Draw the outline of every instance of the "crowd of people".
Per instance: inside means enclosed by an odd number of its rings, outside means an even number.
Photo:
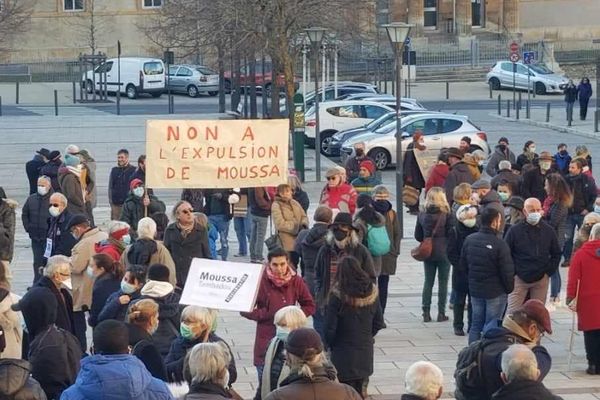
[[[388,188],[382,184],[374,163],[360,142],[346,165],[330,168],[310,224],[307,212],[311,200],[293,171],[285,183],[273,188],[185,189],[169,216],[165,205],[145,183],[145,155],[132,167],[127,149],[119,150],[109,178],[110,221],[103,230],[95,226],[94,211],[98,200],[94,160],[88,151],[70,144],[63,154],[41,148],[26,166],[31,192],[23,207],[22,223],[31,240],[33,284],[20,300],[10,289],[16,205],[1,192],[0,257],[0,325],[7,340],[1,354],[0,369],[21,374],[18,390],[29,391],[31,399],[173,398],[180,393],[187,399],[240,398],[234,388],[237,377],[235,357],[225,338],[219,336],[217,310],[179,304],[193,258],[230,260],[229,227],[232,219],[239,249],[232,258],[249,257],[251,262],[266,265],[253,310],[240,315],[257,323],[252,360],[258,376],[255,399],[366,399],[374,362],[374,337],[387,326],[384,320],[390,277],[396,273],[402,234]],[[415,134],[405,160],[405,202],[410,213],[416,214],[415,239],[421,244],[411,252],[425,265],[422,298],[423,322],[430,323],[433,286],[438,275],[437,322],[448,322],[447,307],[452,309],[454,334],[468,337],[468,345],[459,355],[455,374],[457,399],[543,398],[556,398],[540,383],[550,370],[551,357],[540,341],[545,333],[553,333],[546,303],[549,287],[551,305],[565,303],[579,315],[579,327],[584,333],[589,374],[600,374],[600,320],[594,311],[600,300],[600,278],[595,270],[600,263],[600,202],[591,172],[591,157],[583,145],[572,158],[562,143],[554,156],[544,150],[538,155],[534,141],[527,141],[522,154],[515,158],[507,138],[501,138],[488,160],[464,137],[459,148],[442,149],[432,170],[424,175],[417,162],[418,152],[425,149],[421,135]],[[406,371],[406,399],[438,399],[442,393],[443,375],[432,363],[417,362]],[[565,299],[561,299],[560,262],[570,270]],[[473,361],[482,360],[477,375],[471,372]],[[91,328],[94,343],[86,342]]]

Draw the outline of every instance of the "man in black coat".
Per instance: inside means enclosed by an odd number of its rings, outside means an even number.
[[[233,210],[232,206],[229,202],[229,197],[233,192],[229,189],[207,189],[205,192],[205,207],[204,212],[208,217],[210,224],[215,226],[219,234],[220,247],[218,253],[223,261],[227,260],[229,251],[228,236],[230,222],[233,216]]]
[[[30,191],[29,192],[30,195],[36,193],[37,189],[37,181],[40,175],[41,168],[48,162],[50,152],[47,148],[42,148],[37,151],[32,160],[28,161],[25,166],[28,178]]]
[[[120,149],[117,154],[117,166],[113,167],[111,170],[109,178],[108,191],[109,202],[111,206],[111,220],[118,220],[121,215],[121,210],[129,191],[129,184],[136,170],[134,166],[129,163],[129,153],[127,149]]]
[[[505,237],[506,242],[510,250],[515,267],[514,288],[508,299],[508,314],[522,305],[527,297],[531,299],[537,299],[545,303],[547,295],[550,276],[557,270],[562,254],[558,241],[557,235],[554,229],[542,219],[542,206],[539,200],[535,198],[528,198],[524,204],[524,212],[526,220],[518,223],[510,228]]]
[[[28,197],[22,209],[22,222],[25,230],[30,237],[33,256],[34,282],[41,278],[40,269],[45,264],[44,255],[48,230],[48,221],[50,217],[49,208],[50,198],[53,193],[50,179],[46,177],[40,177],[37,181],[36,192]]]
[[[553,172],[552,167],[553,158],[549,152],[544,151],[540,153],[538,160],[534,162],[534,167],[523,174],[521,188],[521,197],[525,198],[536,197],[542,204],[547,196],[545,189],[545,180],[547,175]]]
[[[499,170],[497,175],[491,179],[491,186],[493,190],[497,190],[498,186],[501,182],[506,181],[510,185],[512,192],[513,196],[520,196],[521,177],[512,171],[511,163],[507,160],[502,160],[499,164]]]
[[[48,223],[48,229],[46,237],[46,247],[43,255],[46,259],[54,255],[58,255],[71,256],[71,250],[77,241],[69,231],[68,226],[72,216],[67,209],[68,199],[60,193],[55,193],[50,196],[49,205],[49,209],[50,217]]]

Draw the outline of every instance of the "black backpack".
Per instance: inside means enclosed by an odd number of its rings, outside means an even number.
[[[512,335],[502,335],[502,336],[489,339],[483,338],[472,343],[469,346],[462,349],[459,354],[454,375],[456,387],[455,396],[456,400],[470,400],[489,399],[490,395],[489,391],[494,392],[497,388],[490,388],[491,382],[486,382],[485,375],[482,367],[485,362],[484,355],[498,356],[511,345],[519,342],[516,336]]]

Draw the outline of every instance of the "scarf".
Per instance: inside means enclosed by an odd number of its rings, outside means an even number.
[[[551,208],[554,203],[554,198],[550,196],[547,196],[543,203],[543,208],[544,214],[548,220],[550,217],[550,212]]]
[[[182,237],[185,238],[193,231],[195,227],[195,223],[190,224],[192,225],[185,226],[177,222],[177,226],[180,231]]]
[[[72,166],[66,166],[67,169],[72,173],[78,177],[78,179],[81,179],[82,172],[82,168],[81,164],[79,165],[74,167]]]
[[[268,266],[267,266],[266,270],[267,278],[277,287],[282,287],[288,284],[291,280],[296,274],[296,272],[292,270],[293,269],[288,266],[286,273],[281,277],[277,276],[274,275]]]
[[[537,343],[530,338],[527,332],[518,324],[514,321],[510,315],[509,315],[504,318],[502,322],[502,326],[508,330],[522,338],[524,340],[524,344],[530,348],[536,347]]]

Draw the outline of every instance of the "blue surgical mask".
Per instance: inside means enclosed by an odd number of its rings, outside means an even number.
[[[80,164],[80,160],[78,156],[75,156],[70,154],[66,154],[64,160],[65,161],[65,165],[74,167]]]
[[[538,224],[542,217],[541,213],[537,212],[535,212],[527,215],[527,220],[526,218],[527,223],[528,223],[535,226],[536,225]]]
[[[121,283],[121,291],[125,294],[130,294],[134,293],[137,289],[135,285],[131,284],[128,282],[124,280],[122,280]]]
[[[138,186],[132,190],[133,193],[136,197],[141,198],[144,194],[144,188],[140,186]]]
[[[276,326],[276,337],[281,340],[284,341],[286,341],[290,332],[290,330],[286,327],[284,327]]]
[[[180,333],[183,339],[191,340],[194,338],[194,334],[192,328],[186,324],[185,323],[181,323],[180,326]]]
[[[131,236],[129,234],[125,234],[127,235],[122,236],[122,242],[126,245],[130,245],[131,243]]]
[[[506,202],[509,198],[509,194],[505,192],[498,192],[498,194],[502,202]]]

